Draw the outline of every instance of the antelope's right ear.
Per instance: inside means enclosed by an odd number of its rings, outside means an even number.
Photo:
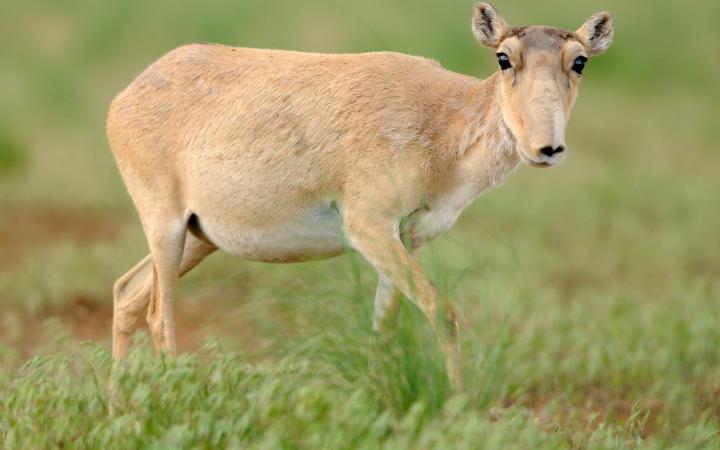
[[[474,5],[474,12],[472,20],[472,27],[473,33],[480,44],[487,47],[496,48],[499,44],[508,27],[508,25],[499,13],[491,4],[483,2],[479,2]]]

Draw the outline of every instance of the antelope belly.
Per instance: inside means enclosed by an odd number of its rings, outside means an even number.
[[[346,248],[346,241],[338,213],[332,207],[324,205],[307,210],[285,222],[264,227],[253,228],[238,226],[244,220],[235,220],[231,217],[199,216],[200,227],[208,239],[219,248],[229,253],[250,260],[266,262],[294,262],[328,258],[343,253]]]

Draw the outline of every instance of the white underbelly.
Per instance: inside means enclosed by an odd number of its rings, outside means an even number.
[[[326,258],[343,253],[347,247],[339,215],[335,210],[326,205],[320,205],[301,212],[295,217],[283,223],[260,228],[251,228],[238,226],[238,222],[229,217],[204,217],[199,214],[199,220],[202,231],[211,242],[219,248],[227,252],[250,260],[268,262],[295,262]]]

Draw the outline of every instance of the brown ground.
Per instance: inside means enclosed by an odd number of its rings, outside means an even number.
[[[93,211],[52,207],[7,206],[4,210],[0,225],[0,271],[9,270],[12,264],[40,248],[47,248],[58,243],[71,241],[81,247],[94,242],[113,239],[118,236],[125,225],[122,219]],[[48,336],[48,327],[43,325],[50,320],[57,320],[64,331],[77,340],[90,340],[111,345],[112,297],[96,298],[80,293],[74,295],[66,301],[58,302],[59,306],[48,306],[34,313],[21,308],[0,304],[0,344],[16,349],[21,361],[35,353],[52,340],[53,336]],[[202,302],[178,301],[176,317],[178,330],[177,337],[178,349],[182,352],[196,350],[211,336],[231,335],[235,338],[246,337],[243,341],[247,344],[257,344],[249,323],[238,323],[236,318],[228,312],[228,302],[214,299],[206,299]],[[145,323],[140,322],[140,330],[145,329]],[[236,292],[228,298],[237,298]]]
[[[36,208],[25,206],[11,206],[4,208],[0,228],[0,270],[39,247],[51,245],[55,242],[70,240],[76,242],[81,245],[100,240],[110,239],[116,236],[121,228],[117,218],[100,214],[93,211],[48,207]]]
[[[16,322],[15,326],[21,330],[16,337],[5,327],[0,328],[0,343],[15,349],[23,360],[34,354],[53,339],[45,325],[50,320],[56,320],[61,326],[63,331],[78,341],[93,341],[107,344],[109,349],[111,340],[112,318],[112,299],[96,299],[79,295],[57,307],[47,307],[36,313],[31,313],[20,308],[4,308],[3,315]],[[256,349],[263,346],[248,328],[253,325],[247,321],[238,322],[236,317],[227,314],[227,302],[217,301],[199,303],[178,301],[176,313],[178,351],[183,352],[197,351],[212,336],[231,336]],[[146,330],[146,324],[141,320],[139,330]]]
[[[118,234],[120,227],[114,218],[90,211],[52,207],[8,206],[4,208],[0,228],[0,271],[7,270],[16,262],[40,248],[46,248],[61,242],[73,241],[82,246],[95,241],[111,239]],[[98,339],[106,335],[111,318],[111,311],[99,311],[101,303],[81,296],[67,303],[63,310],[49,308],[34,314],[18,308],[2,305],[2,317],[13,324],[4,323],[0,330],[0,343],[13,348],[19,352],[22,358],[30,355],[47,340],[42,329],[42,323],[53,317],[58,317],[73,335],[83,339]]]
[[[658,427],[657,419],[664,407],[664,403],[660,398],[641,404],[636,404],[625,392],[611,390],[601,386],[589,385],[584,390],[583,394],[573,400],[565,398],[559,389],[555,394],[551,391],[545,393],[537,392],[530,392],[521,403],[509,397],[504,403],[504,407],[520,406],[533,412],[536,421],[548,426],[549,431],[558,425],[568,429],[594,430],[602,423],[611,423],[624,424],[633,416],[635,407],[642,411],[638,419],[645,422],[642,429],[633,430],[636,435],[645,438],[651,435]],[[553,408],[553,414],[547,412],[551,402],[559,400],[559,407]]]

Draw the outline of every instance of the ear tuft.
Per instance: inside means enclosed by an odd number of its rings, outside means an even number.
[[[472,20],[472,27],[473,33],[480,44],[487,47],[496,48],[502,38],[508,27],[506,22],[495,8],[491,4],[483,2],[479,2],[474,5],[474,12]]]
[[[610,12],[604,11],[593,14],[576,32],[587,51],[590,56],[595,56],[600,54],[609,48],[613,40],[615,21],[614,15]]]

